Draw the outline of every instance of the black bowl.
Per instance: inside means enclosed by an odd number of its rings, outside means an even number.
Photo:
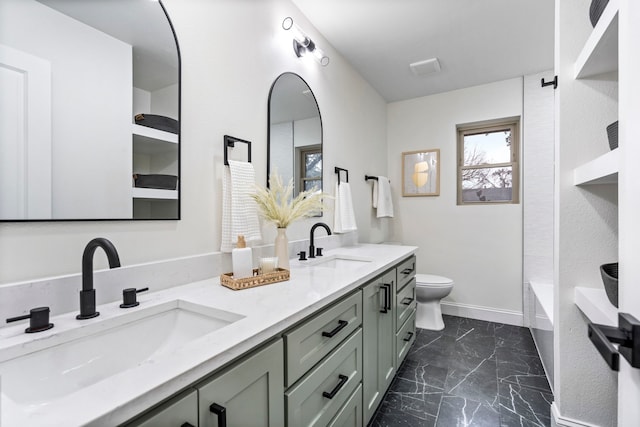
[[[600,266],[600,270],[606,293],[608,298],[612,305],[618,308],[618,262],[613,263],[605,264]]]

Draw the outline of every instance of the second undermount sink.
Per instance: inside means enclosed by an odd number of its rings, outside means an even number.
[[[69,339],[65,334],[78,335],[78,331],[66,331],[50,338],[51,346],[0,363],[0,377],[2,381],[2,394],[18,405],[32,407],[39,406],[92,385],[100,381],[150,361],[164,354],[171,353],[187,343],[239,320],[244,316],[181,300],[174,300],[169,302],[89,325],[82,329],[80,336]]]
[[[348,269],[359,268],[373,261],[369,258],[340,254],[333,254],[333,255],[317,258],[308,262],[307,266],[341,269]]]

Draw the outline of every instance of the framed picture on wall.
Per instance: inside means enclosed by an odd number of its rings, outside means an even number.
[[[440,172],[439,161],[440,149],[427,149],[402,153],[402,197],[423,196],[439,196],[440,190]]]

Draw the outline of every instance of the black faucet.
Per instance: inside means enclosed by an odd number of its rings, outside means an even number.
[[[314,233],[316,228],[322,227],[326,230],[328,235],[331,235],[332,233],[328,225],[322,222],[318,222],[311,227],[310,234],[310,242],[308,258],[315,258],[316,255],[321,256],[321,248],[318,248],[318,253],[316,253],[316,249],[314,245]]]
[[[110,268],[117,268],[121,266],[117,251],[112,243],[108,240],[104,238],[95,238],[88,243],[84,250],[82,260],[82,289],[80,292],[80,314],[75,317],[78,319],[88,319],[98,316],[100,313],[95,311],[96,305],[95,290],[93,287],[93,258],[96,248],[102,247],[107,256]]]

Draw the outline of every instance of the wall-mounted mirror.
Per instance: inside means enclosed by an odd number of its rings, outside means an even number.
[[[178,46],[173,29],[161,2],[144,0],[0,0],[0,189],[0,221],[22,221],[132,219],[179,219],[180,134],[180,63]]]
[[[305,81],[299,76],[293,73],[284,73],[277,78],[272,86],[269,97],[268,138],[268,156],[267,171],[269,176],[272,171],[277,171],[282,177],[285,184],[292,178],[294,182],[295,194],[315,188],[322,191],[322,122],[315,96]]]

